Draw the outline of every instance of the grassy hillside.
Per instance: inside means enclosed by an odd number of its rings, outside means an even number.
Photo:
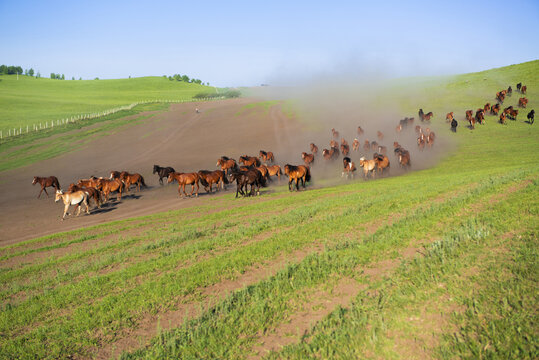
[[[216,91],[213,87],[168,80],[163,77],[148,77],[125,79],[103,80],[67,80],[63,81],[44,78],[36,78],[25,76],[19,76],[18,81],[16,75],[2,75],[0,79],[0,129],[5,131],[9,128],[30,127],[34,124],[49,122],[81,114],[92,113],[114,108],[121,105],[127,105],[138,101],[158,99],[171,100],[186,100],[201,92]]]
[[[290,194],[284,185],[260,197],[234,200],[233,195],[200,199],[199,207],[152,215],[40,238],[0,249],[0,358],[56,358],[110,356],[118,348],[139,350],[123,353],[124,358],[303,358],[500,358],[538,359],[539,353],[537,306],[539,204],[539,127],[525,123],[521,114],[517,120],[501,126],[492,115],[472,132],[463,123],[456,134],[450,133],[441,116],[436,117],[439,125],[460,144],[456,152],[431,169],[367,182],[361,180],[325,188]],[[421,106],[439,114],[452,110],[458,115],[485,103],[499,90],[522,80],[529,88],[529,109],[539,106],[538,62],[428,83],[421,91]],[[402,92],[403,112],[417,112],[417,100]],[[505,105],[515,105],[519,95],[514,93]],[[148,346],[143,346],[151,333],[155,335]]]

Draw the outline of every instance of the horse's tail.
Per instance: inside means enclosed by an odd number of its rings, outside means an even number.
[[[266,177],[259,171],[260,175],[260,185],[263,187],[267,187]]]
[[[140,177],[141,183],[143,187],[147,188],[147,184],[146,186],[143,176],[141,175]]]
[[[199,174],[197,174],[198,177],[200,182],[204,187],[209,186],[209,184],[204,177]]]
[[[55,176],[53,184],[55,187],[57,191],[61,189],[58,179]]]
[[[224,184],[229,184],[228,176],[225,174],[223,174],[223,178],[222,176]]]
[[[306,182],[311,180],[311,176],[309,167],[307,167],[306,170],[305,180]]]

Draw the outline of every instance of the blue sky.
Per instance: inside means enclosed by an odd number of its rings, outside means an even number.
[[[323,76],[347,76],[384,75],[389,77],[447,74],[476,71],[539,59],[539,1],[369,1],[216,1],[12,1],[0,0],[0,32],[2,36],[0,63],[38,69],[44,77],[54,72],[85,79],[156,75],[186,74],[216,86],[249,86],[263,83],[288,84]]]

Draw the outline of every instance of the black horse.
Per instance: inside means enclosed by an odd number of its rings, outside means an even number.
[[[457,120],[453,118],[453,120],[451,122],[451,131],[456,132],[458,124]]]
[[[163,184],[163,178],[168,178],[169,174],[175,172],[174,168],[170,167],[161,167],[157,165],[154,165],[153,170],[153,174],[158,174],[159,176],[159,181],[162,186]]]
[[[522,86],[522,83],[520,82],[516,85],[517,91],[520,91]]]
[[[527,117],[529,124],[533,124],[534,122],[534,116],[535,112],[533,108],[527,115]]]

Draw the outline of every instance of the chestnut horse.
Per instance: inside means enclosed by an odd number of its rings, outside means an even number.
[[[141,186],[146,187],[148,186],[144,183],[144,179],[141,175],[137,173],[131,174],[126,171],[123,171],[120,175],[120,180],[124,181],[126,192],[129,192],[130,186],[135,184],[137,191],[140,191],[141,187]]]
[[[269,177],[270,176],[277,176],[279,181],[281,181],[280,180],[282,173],[281,167],[278,165],[274,165],[270,166],[266,166],[266,167],[268,171],[268,179]]]
[[[398,157],[399,161],[399,165],[403,168],[408,168],[411,166],[410,155],[408,151],[401,147],[397,147],[399,148],[395,148],[394,152]]]
[[[497,104],[492,106],[490,110],[491,114],[494,115],[498,115],[498,113],[500,109],[501,108],[499,103]]]
[[[160,184],[163,185],[163,178],[167,178],[168,176],[171,172],[175,172],[175,169],[171,167],[161,167],[157,165],[154,165],[153,168],[153,174],[158,174]]]
[[[390,162],[387,156],[386,156],[382,154],[374,153],[373,156],[373,160],[375,160],[377,165],[377,172],[378,172],[382,175],[386,174],[384,173],[389,173],[390,166]]]
[[[108,195],[113,191],[118,191],[117,200],[119,201],[121,200],[122,192],[124,188],[124,183],[119,179],[108,179],[101,178],[97,179],[97,184],[96,188],[101,191],[102,191],[105,197],[105,201],[108,201]]]
[[[222,156],[221,158],[217,160],[217,162],[216,166],[220,166],[222,171],[224,171],[226,176],[228,174],[228,170],[237,170],[237,164],[235,160],[227,157],[226,156]]]
[[[241,156],[240,155],[239,162],[244,164],[246,166],[260,166],[261,162],[260,161],[257,157],[253,157],[245,155]]]
[[[359,151],[360,143],[358,139],[356,138],[355,138],[352,144],[352,150],[357,151]]]
[[[446,122],[449,123],[453,120],[454,116],[454,112],[449,112],[451,113],[447,113],[446,116]]]
[[[81,206],[79,205],[84,204],[86,207],[86,213],[89,214],[88,197],[87,193],[81,190],[73,192],[69,192],[65,193],[61,190],[56,190],[55,203],[62,199],[65,206],[64,211],[62,218],[64,221],[65,216],[70,214],[68,214],[68,210],[70,205],[75,205],[75,209],[78,209],[78,212],[76,216],[80,215]]]
[[[56,191],[60,190],[60,185],[57,178],[55,176],[43,177],[34,176],[32,184],[34,185],[38,183],[41,185],[41,189],[39,194],[37,198],[39,198],[42,192],[45,191],[45,192],[48,198],[49,196],[46,190],[46,187],[53,187],[57,190]]]
[[[288,183],[290,192],[292,189],[291,185],[294,180],[296,186],[296,190],[299,191],[299,182],[301,181],[303,188],[305,188],[305,183],[311,179],[310,171],[309,167],[302,165],[295,166],[295,165],[286,164],[284,167],[284,173],[290,178]]]
[[[206,181],[209,186],[205,186],[205,190],[210,193],[212,193],[212,185],[215,184],[217,185],[217,190],[221,189],[225,189],[225,184],[229,183],[224,171],[220,170],[211,171],[205,170],[199,170],[198,175]]]
[[[336,128],[333,128],[331,129],[333,137],[337,139],[339,138],[339,132],[334,129]]]
[[[347,144],[343,144],[339,147],[341,148],[341,153],[342,151],[343,156],[347,156],[349,154],[350,150],[349,145]]]
[[[310,166],[314,161],[314,154],[309,154],[305,152],[302,153],[302,158],[306,166]]]
[[[313,154],[317,154],[318,152],[318,147],[313,143],[311,143],[310,146],[311,151]]]
[[[526,94],[527,88],[527,86],[523,85],[525,86],[522,86],[520,91],[521,91],[522,94]]]
[[[523,97],[519,99],[518,104],[519,107],[526,108],[528,101],[529,100],[525,97]]]
[[[204,187],[209,185],[205,180],[205,179],[200,177],[198,173],[187,173],[173,172],[169,174],[167,182],[170,183],[175,180],[179,182],[178,192],[180,197],[184,197],[181,192],[183,190],[184,195],[187,196],[187,194],[185,191],[185,185],[192,185],[192,190],[189,196],[192,196],[196,185],[196,192],[195,196],[198,197],[199,183],[200,181]]]
[[[266,152],[262,150],[260,150],[259,153],[259,158],[263,160],[265,162],[274,162],[274,156],[272,152]]]

